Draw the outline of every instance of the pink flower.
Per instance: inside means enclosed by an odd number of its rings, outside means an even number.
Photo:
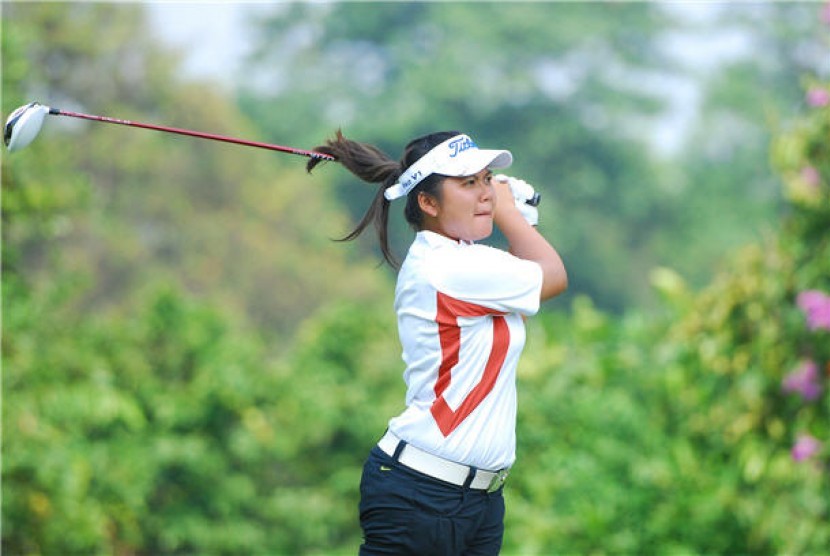
[[[800,171],[800,176],[803,182],[810,186],[814,187],[819,185],[821,180],[821,176],[816,168],[812,166],[806,166]]]
[[[830,1],[826,1],[821,9],[820,16],[820,20],[825,24],[830,25]]]
[[[821,329],[830,330],[830,296],[819,290],[807,290],[799,294],[797,298],[797,305],[806,314],[807,325],[810,330],[816,330]]]
[[[782,382],[782,390],[787,393],[799,393],[805,401],[812,401],[817,399],[821,394],[822,390],[822,386],[820,382],[817,364],[813,360],[808,360],[803,362],[794,370],[785,377]]]
[[[821,443],[815,438],[807,434],[802,434],[797,438],[796,442],[792,448],[791,453],[794,460],[798,462],[804,461],[816,455],[821,447]]]
[[[823,88],[813,87],[806,92],[806,100],[809,106],[814,107],[822,107],[830,104],[830,92]]]

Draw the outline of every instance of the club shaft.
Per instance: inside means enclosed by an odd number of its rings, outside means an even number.
[[[94,121],[140,128],[224,142],[259,148],[324,160],[336,160],[333,156],[324,153],[284,146],[254,141],[178,128],[138,122],[102,116],[74,112],[50,107],[49,114],[84,119]]]

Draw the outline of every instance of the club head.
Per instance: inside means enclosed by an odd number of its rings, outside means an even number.
[[[31,103],[20,107],[10,114],[5,124],[3,137],[6,147],[10,153],[25,147],[35,139],[41,128],[44,118],[49,112],[49,107],[40,104],[36,102]]]

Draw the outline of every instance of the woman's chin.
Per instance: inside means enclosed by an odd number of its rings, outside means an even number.
[[[491,218],[489,218],[487,223],[480,223],[470,235],[472,237],[467,241],[480,241],[486,239],[492,235],[493,231],[493,223]]]

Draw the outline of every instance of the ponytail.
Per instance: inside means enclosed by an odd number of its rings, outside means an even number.
[[[389,245],[388,228],[389,202],[384,196],[385,190],[397,181],[402,172],[400,164],[372,145],[346,139],[339,129],[334,139],[330,139],[323,145],[316,148],[317,151],[334,156],[338,162],[363,181],[380,184],[370,205],[355,229],[337,241],[350,241],[356,239],[370,224],[374,224],[382,254],[386,262],[394,268],[398,268],[399,264]],[[322,159],[312,158],[307,165],[307,171],[310,173]]]
[[[388,264],[396,269],[400,266],[389,245],[388,224],[390,203],[384,195],[386,189],[395,184],[405,170],[433,148],[447,139],[459,133],[455,131],[435,133],[415,139],[407,145],[401,162],[395,161],[375,146],[346,139],[339,129],[334,138],[327,140],[325,144],[314,148],[314,150],[332,156],[355,176],[366,182],[379,185],[373,200],[356,228],[337,241],[350,241],[356,239],[370,224],[374,225],[383,257]],[[407,202],[404,212],[406,219],[415,230],[420,230],[423,218],[416,199],[421,192],[435,196],[440,196],[440,186],[444,177],[434,173],[425,179],[408,194]],[[309,174],[324,159],[313,158],[306,164]]]

